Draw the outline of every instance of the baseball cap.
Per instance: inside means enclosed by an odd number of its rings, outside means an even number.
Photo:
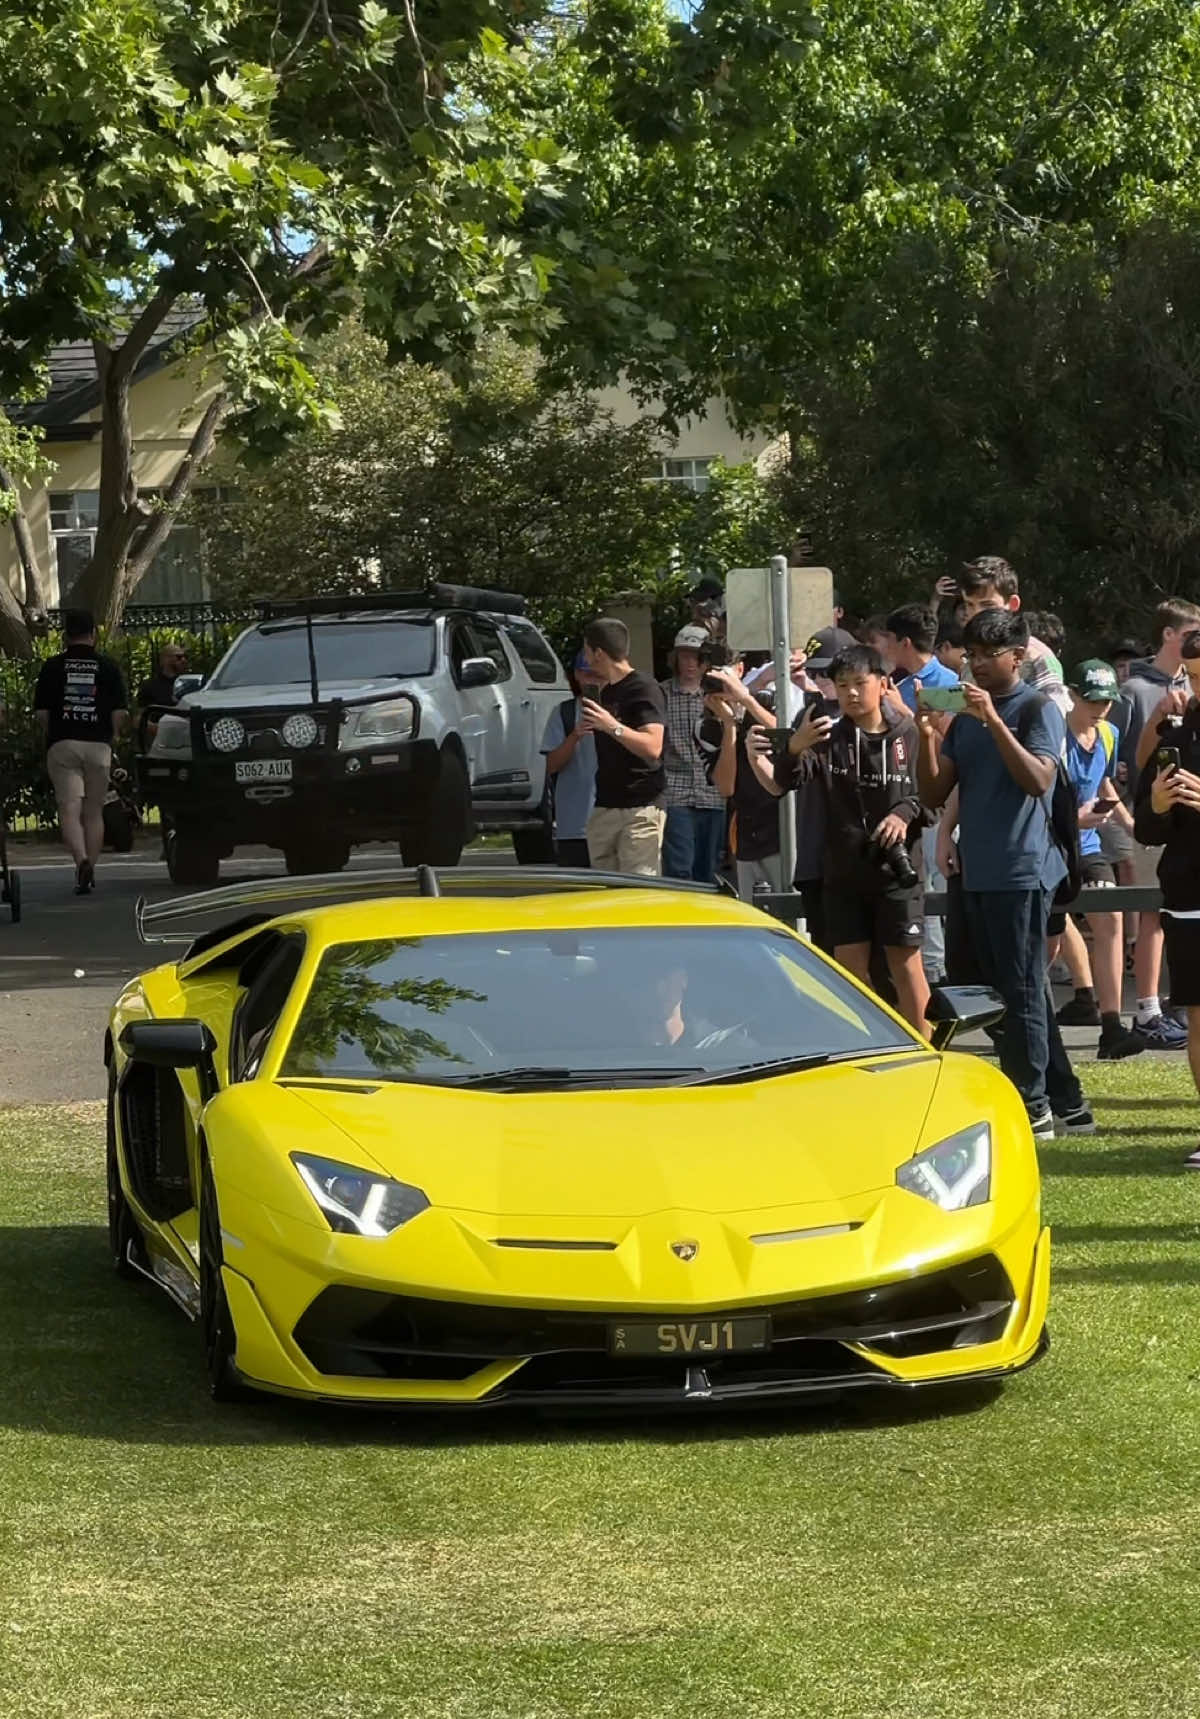
[[[1120,688],[1115,671],[1109,663],[1097,658],[1085,660],[1076,666],[1067,685],[1083,699],[1090,702],[1101,702],[1114,700],[1119,696]]]
[[[809,670],[818,672],[826,668],[841,651],[855,645],[857,641],[851,633],[839,627],[832,626],[821,629],[810,638],[804,649],[807,660],[806,666]]]
[[[1111,646],[1110,653],[1111,658],[1123,657],[1127,656],[1139,659],[1149,654],[1145,645],[1131,638],[1125,638],[1116,642]]]
[[[581,649],[577,654],[572,664],[572,669],[576,672],[586,671],[590,667],[586,652]]]
[[[679,630],[674,639],[673,648],[678,649],[682,648],[698,650],[711,642],[711,634],[704,628],[694,623],[685,625]]]

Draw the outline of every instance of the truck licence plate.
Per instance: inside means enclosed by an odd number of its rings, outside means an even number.
[[[289,758],[272,758],[235,762],[235,783],[251,783],[285,781],[291,781],[293,773],[293,761]]]

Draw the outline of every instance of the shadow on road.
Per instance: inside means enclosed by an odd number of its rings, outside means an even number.
[[[215,1406],[207,1395],[200,1334],[153,1286],[117,1280],[110,1267],[106,1231],[97,1225],[0,1228],[0,1306],[21,1312],[5,1321],[0,1339],[0,1425],[30,1432],[140,1444],[223,1446],[304,1444],[418,1446],[647,1440],[667,1444],[731,1438],[795,1436],[831,1430],[860,1431],[978,1412],[995,1399],[999,1386],[942,1388],[927,1394],[871,1394],[784,1411],[689,1411],[665,1416],[539,1417],[523,1411],[405,1414],[263,1398],[247,1405]]]

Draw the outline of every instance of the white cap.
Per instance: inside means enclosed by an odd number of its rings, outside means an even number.
[[[689,624],[682,627],[675,637],[674,642],[674,648],[700,649],[711,642],[711,634],[704,628],[696,624]]]

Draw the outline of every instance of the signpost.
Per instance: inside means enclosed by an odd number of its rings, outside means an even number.
[[[772,635],[771,642],[775,671],[775,707],[777,724],[782,730],[789,726],[791,642],[790,585],[789,571],[785,556],[774,556],[770,563],[770,606]],[[791,794],[782,796],[779,804],[780,853],[783,890],[792,891],[797,855],[795,807]]]

